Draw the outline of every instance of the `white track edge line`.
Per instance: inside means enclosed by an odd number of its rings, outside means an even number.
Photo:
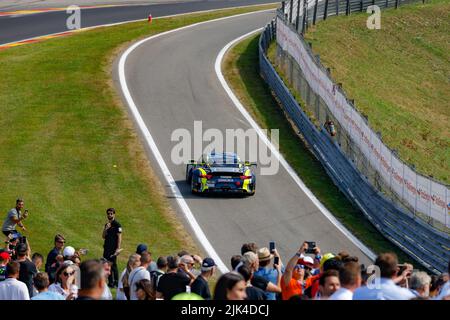
[[[357,247],[369,258],[374,261],[376,257],[375,253],[366,246],[358,239],[343,225],[331,213],[316,197],[303,182],[294,170],[268,139],[261,129],[235,95],[229,86],[224,77],[221,69],[222,61],[225,55],[226,51],[238,42],[247,37],[264,29],[263,28],[259,28],[241,36],[229,42],[226,46],[222,48],[217,57],[215,63],[215,70],[218,78],[224,89],[236,107],[250,124],[257,132],[260,137],[270,149],[296,183],[300,188],[316,206],[323,215]]]
[[[69,32],[74,33],[82,31],[86,31],[98,28],[115,26],[135,22],[146,21],[149,17],[141,19],[130,20],[113,23],[93,26],[72,30],[70,30],[54,33],[28,38],[7,43],[0,43],[0,46],[4,46],[37,39],[44,37],[60,35]],[[176,14],[170,15],[161,16],[152,18],[153,21],[159,19],[176,17],[186,15],[211,12],[223,10],[233,9],[248,8],[265,5],[269,5],[278,4],[278,2],[272,2],[274,3],[260,4],[245,6],[241,6],[222,8],[203,10]],[[253,11],[256,12],[275,10],[276,9],[268,9],[266,10]]]
[[[144,43],[150,40],[200,25],[215,22],[247,15],[269,11],[273,11],[273,9],[258,11],[235,15],[197,23],[157,34],[139,41],[134,44],[125,51],[120,58],[118,67],[119,71],[119,80],[123,94],[139,128],[158,163],[160,168],[176,199],[180,207],[199,241],[207,253],[216,263],[221,273],[225,273],[229,271],[209,241],[198,223],[180,191],[164,160],[139,111],[132,97],[126,82],[125,67],[126,59],[131,52]]]

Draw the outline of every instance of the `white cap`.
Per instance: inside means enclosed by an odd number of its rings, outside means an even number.
[[[75,249],[73,248],[74,247],[68,246],[64,248],[63,252],[63,256],[66,257],[72,257],[75,253]]]

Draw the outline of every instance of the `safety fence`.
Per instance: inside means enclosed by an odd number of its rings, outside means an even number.
[[[259,43],[259,53],[260,73],[265,80],[280,103],[287,116],[298,129],[308,144],[311,150],[324,167],[336,185],[347,198],[354,203],[380,232],[387,238],[429,270],[437,274],[446,270],[450,257],[450,239],[449,235],[434,228],[398,204],[374,187],[366,176],[359,171],[355,163],[347,156],[334,138],[329,133],[323,125],[317,127],[301,107],[268,59],[266,53],[270,42],[275,39],[280,23],[285,23],[282,10],[278,15],[278,19],[273,21],[264,30]],[[287,25],[297,36],[301,37],[295,30],[295,25]],[[294,63],[293,58],[289,63]]]

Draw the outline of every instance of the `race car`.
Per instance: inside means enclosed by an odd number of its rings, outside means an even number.
[[[192,194],[222,192],[233,193],[238,193],[251,196],[255,195],[256,179],[254,172],[251,169],[252,166],[256,166],[256,163],[245,162],[240,160],[238,156],[234,153],[217,153],[213,151],[211,153],[202,155],[198,162],[192,160],[187,164],[186,171],[186,181],[191,187]]]

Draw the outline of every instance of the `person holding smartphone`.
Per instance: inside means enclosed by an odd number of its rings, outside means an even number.
[[[116,212],[114,208],[108,208],[106,211],[107,218],[108,220],[104,227],[103,231],[102,236],[104,240],[104,248],[103,257],[111,262],[111,273],[108,279],[108,286],[113,288],[117,288],[119,279],[117,264],[117,257],[122,250],[121,248],[122,236],[122,229],[121,225],[115,218]]]
[[[3,234],[7,237],[11,234],[15,234],[19,232],[16,229],[16,225],[20,227],[24,232],[26,229],[22,222],[22,221],[28,217],[28,210],[26,210],[22,214],[22,210],[24,207],[24,201],[20,198],[16,200],[16,206],[9,211],[5,220],[3,224],[2,229]]]

